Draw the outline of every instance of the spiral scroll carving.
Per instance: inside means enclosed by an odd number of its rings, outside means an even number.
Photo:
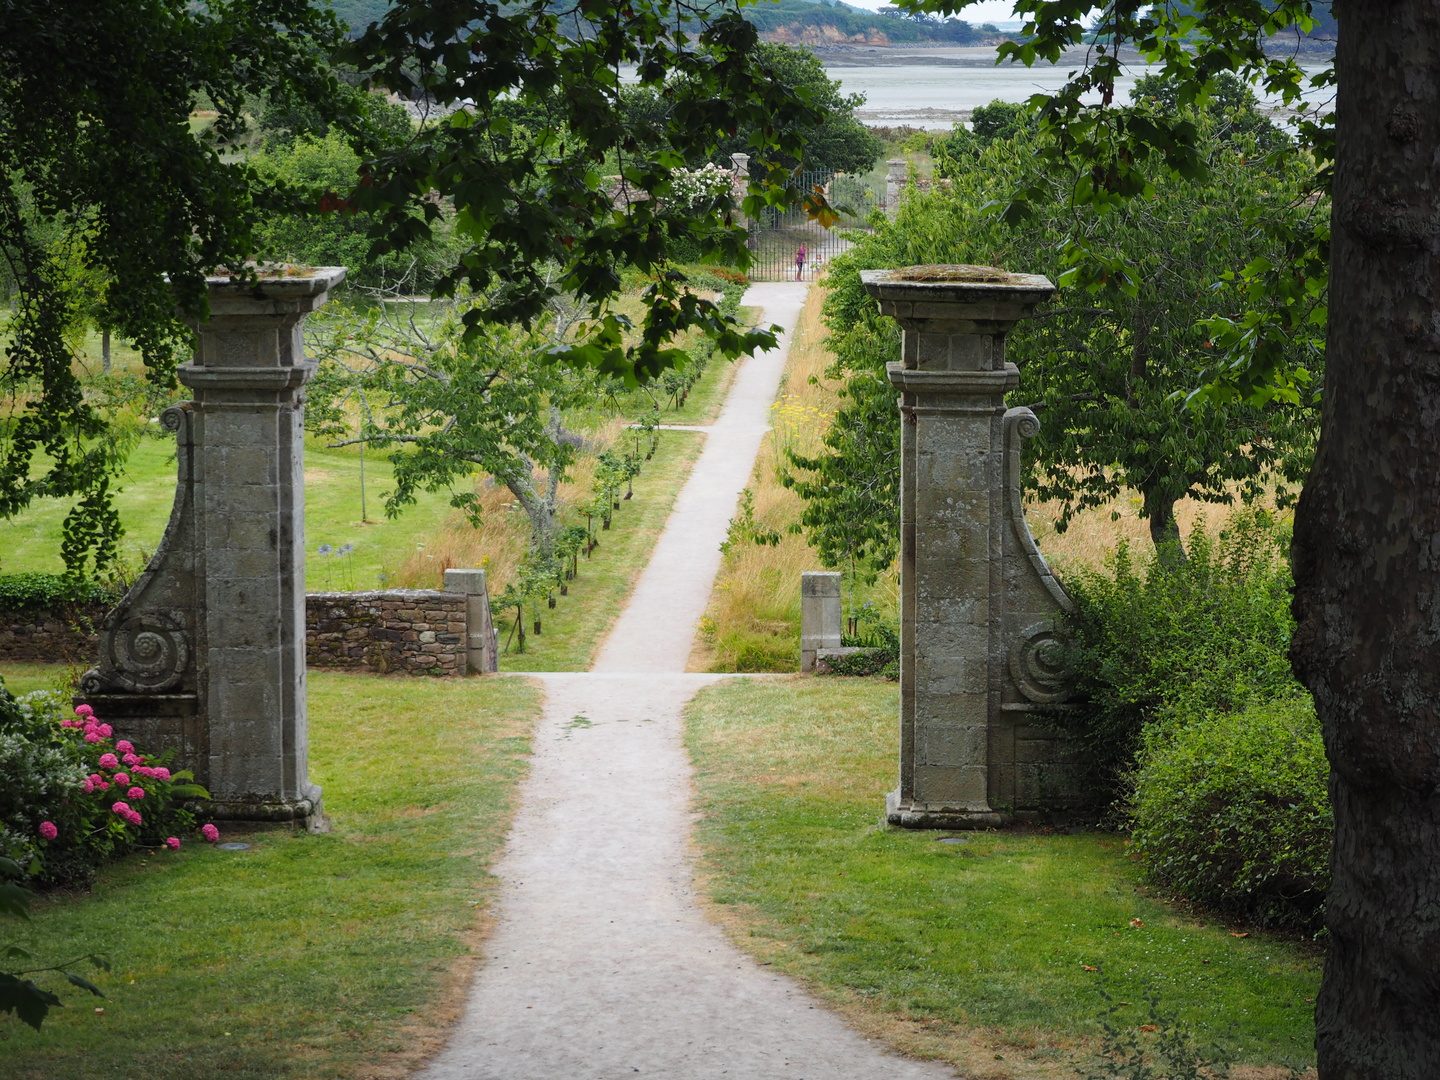
[[[186,632],[170,617],[158,614],[146,614],[125,619],[108,637],[108,660],[114,673],[112,678],[129,690],[139,692],[158,692],[171,688],[179,682],[187,669],[190,657],[190,644]]]
[[[1029,701],[1042,704],[1058,702],[1070,696],[1074,678],[1069,649],[1056,635],[1051,625],[1042,623],[1031,626],[1022,632],[1010,649],[1009,662],[1010,672],[1019,690]]]
[[[161,413],[160,420],[161,426],[170,432],[178,432],[181,428],[185,418],[186,409],[182,406],[176,405],[166,409]]]

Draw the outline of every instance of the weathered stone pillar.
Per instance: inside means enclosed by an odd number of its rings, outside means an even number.
[[[906,158],[887,160],[886,201],[886,212],[889,217],[894,218],[898,212],[902,195],[908,182],[908,172],[909,164]]]
[[[196,398],[166,411],[161,421],[176,434],[179,480],[170,522],[154,558],[102,629],[100,663],[82,679],[82,693],[98,715],[149,747],[175,749],[175,768],[190,768],[215,800],[206,813],[215,818],[323,823],[320,789],[309,781],[306,710],[303,456],[303,387],[315,369],[303,354],[302,322],[344,277],[344,268],[324,268],[292,276],[265,278],[249,286],[214,277],[209,282],[210,320],[196,324],[196,356],[177,373]]]
[[[1035,545],[1025,521],[1020,494],[1020,438],[1038,432],[1038,421],[1027,408],[1006,409],[1004,394],[1018,384],[1018,370],[1005,360],[1005,335],[1055,290],[1049,279],[983,267],[939,266],[862,272],[865,288],[904,329],[902,361],[888,365],[890,381],[901,391],[901,534],[900,785],[887,801],[887,821],[898,826],[951,828],[996,825],[1015,817],[1036,817],[1074,805],[1076,788],[1068,749],[1044,721],[1068,696],[1068,672],[1054,632],[1055,615],[1069,603]]]
[[[830,571],[803,571],[801,577],[801,672],[810,672],[815,670],[817,651],[822,649],[837,650],[842,646],[842,614],[841,573]]]
[[[498,650],[486,580],[486,572],[482,569],[465,569],[452,568],[444,570],[444,591],[467,594],[467,667],[469,672],[484,674],[498,672]]]

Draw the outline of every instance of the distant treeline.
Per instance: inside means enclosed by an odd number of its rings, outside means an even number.
[[[874,42],[885,40],[897,43],[931,42],[953,44],[982,44],[999,39],[1000,31],[988,24],[979,28],[959,19],[941,19],[933,16],[905,17],[895,9],[882,13],[874,13],[829,0],[762,0],[744,10],[745,17],[763,34],[772,38],[820,43],[864,40]],[[356,33],[373,21],[378,21],[389,7],[389,0],[331,0],[330,7]]]
[[[979,28],[959,19],[943,19],[933,16],[907,17],[894,8],[876,13],[825,0],[762,0],[744,11],[745,17],[765,35],[808,40],[831,41],[864,39],[874,41],[881,38],[895,43],[940,42],[959,45],[982,44],[996,40],[1000,35],[998,29],[988,24]],[[804,32],[807,28],[813,31],[808,36]]]

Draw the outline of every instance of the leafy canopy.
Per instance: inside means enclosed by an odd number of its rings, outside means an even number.
[[[1310,184],[1317,195],[1328,193],[1334,154],[1334,113],[1308,104],[1301,94],[1334,86],[1334,66],[1308,77],[1294,51],[1266,50],[1273,39],[1298,37],[1321,28],[1316,16],[1325,6],[1308,0],[1201,0],[1152,4],[1115,0],[1096,6],[1088,0],[1017,0],[1014,11],[1025,19],[1020,38],[998,46],[998,59],[1030,65],[1075,58],[1066,51],[1083,46],[1080,65],[1057,92],[1032,96],[1050,175],[1067,177],[1068,202],[1106,213],[1138,198],[1150,198],[1160,177],[1205,180],[1210,168],[1199,148],[1194,106],[1205,106],[1213,96],[1227,92],[1224,76],[1232,74],[1299,113],[1295,143],[1271,153],[1298,156],[1314,168]],[[1211,401],[1282,399],[1292,401],[1319,390],[1311,385],[1311,372],[1294,361],[1323,341],[1328,283],[1329,223],[1316,223],[1299,233],[1275,232],[1286,257],[1237,266],[1232,273],[1246,300],[1245,310],[1234,316],[1217,316],[1210,333],[1217,347],[1215,359],[1197,381],[1200,396]],[[1137,269],[1096,250],[1083,235],[1072,233],[1063,240],[1068,281],[1084,288],[1101,287],[1114,277],[1134,285]],[[1122,48],[1137,49],[1173,93],[1173,108],[1157,109],[1143,101],[1128,105],[1115,100],[1114,89],[1123,71]],[[1038,184],[1016,186],[998,206],[1008,221],[1022,220],[1053,195],[1049,186]],[[897,0],[901,9],[954,14],[975,0]]]

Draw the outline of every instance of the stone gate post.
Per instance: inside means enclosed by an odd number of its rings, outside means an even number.
[[[1038,432],[1038,421],[1030,409],[1006,409],[1004,395],[1018,384],[1018,370],[1005,360],[1005,334],[1056,291],[1049,279],[986,267],[932,266],[861,272],[866,290],[903,329],[902,362],[888,364],[888,377],[901,393],[901,539],[900,786],[887,799],[887,820],[893,825],[921,828],[983,827],[1062,810],[1076,802],[1073,766],[1065,744],[1046,723],[1045,713],[1064,707],[1069,679],[1053,618],[1069,602],[1036,547],[1026,524],[1020,496],[1020,438]]]
[[[297,821],[317,828],[323,821],[320,789],[309,781],[306,707],[303,454],[303,387],[315,370],[303,353],[302,322],[345,277],[345,268],[322,268],[291,276],[263,277],[254,285],[232,284],[229,277],[209,279],[209,321],[196,324],[196,356],[177,372],[195,399],[165,411],[161,421],[177,438],[178,485],[171,517],[154,558],[102,627],[100,661],[82,680],[82,696],[104,720],[150,747],[175,749],[174,768],[189,768],[214,797],[206,813],[218,819]]]

